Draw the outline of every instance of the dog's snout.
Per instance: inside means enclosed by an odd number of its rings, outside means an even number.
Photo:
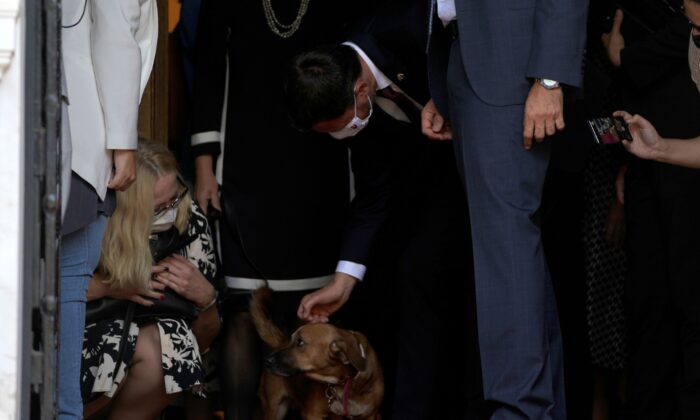
[[[263,363],[266,369],[272,373],[279,376],[292,376],[300,372],[294,363],[290,363],[289,356],[284,352],[278,352],[273,353],[264,359]]]

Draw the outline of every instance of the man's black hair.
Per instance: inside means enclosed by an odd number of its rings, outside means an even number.
[[[309,129],[317,122],[330,120],[341,116],[354,102],[354,86],[361,73],[361,65],[354,49],[345,45],[326,45],[303,53],[293,58],[286,71],[284,86],[287,108],[293,124],[299,129]]]

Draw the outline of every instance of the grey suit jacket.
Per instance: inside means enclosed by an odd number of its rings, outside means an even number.
[[[570,86],[581,86],[583,55],[586,34],[588,0],[456,0],[460,46],[465,70],[474,91],[484,102],[497,106],[524,104],[533,78],[549,78]],[[431,93],[441,109],[446,105],[446,91],[445,80],[448,54],[447,48],[449,36],[434,13],[433,29],[429,49]]]

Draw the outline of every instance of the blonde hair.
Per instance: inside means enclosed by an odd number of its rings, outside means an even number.
[[[124,191],[116,191],[116,209],[108,221],[102,244],[101,254],[97,269],[101,279],[113,289],[134,289],[149,288],[153,261],[149,245],[149,237],[153,220],[153,204],[154,184],[163,176],[174,173],[179,177],[175,158],[165,145],[149,140],[140,140],[136,154],[136,181]],[[191,197],[188,192],[178,204],[175,225],[179,232],[183,233],[187,226],[190,214]]]

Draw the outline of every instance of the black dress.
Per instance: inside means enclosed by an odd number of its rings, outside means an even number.
[[[193,102],[193,152],[194,156],[223,154],[221,183],[225,225],[221,229],[221,251],[225,275],[254,278],[293,279],[328,275],[334,273],[344,235],[350,195],[347,148],[340,142],[329,141],[326,136],[297,130],[290,123],[284,99],[283,82],[284,67],[294,55],[320,44],[344,41],[344,29],[354,16],[368,9],[365,2],[311,0],[297,32],[289,38],[282,38],[271,31],[266,20],[262,0],[225,1],[204,0],[198,27]],[[294,21],[299,5],[299,0],[273,0],[272,5],[281,23]],[[228,93],[224,89],[228,64]],[[242,250],[239,238],[244,243],[246,253]]]
[[[609,211],[614,200],[616,200],[615,181],[621,161],[620,157],[608,146],[598,146],[593,152],[585,171],[585,203],[584,220],[585,270],[587,286],[587,319],[592,361],[593,365],[615,370],[624,368],[626,354],[624,306],[623,298],[625,285],[626,261],[624,250],[612,247],[607,241],[606,233]]]

